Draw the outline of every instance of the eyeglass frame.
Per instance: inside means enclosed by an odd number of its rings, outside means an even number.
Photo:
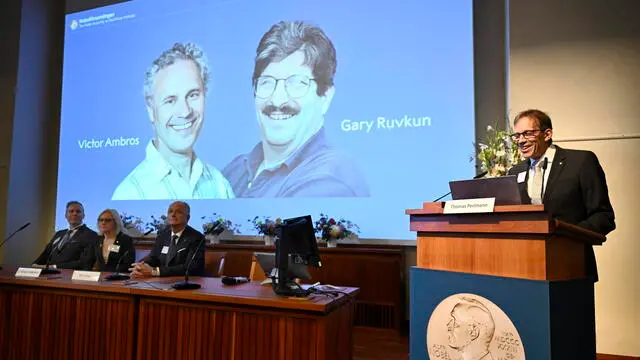
[[[518,141],[522,135],[526,139],[532,139],[536,137],[538,132],[543,132],[546,130],[538,129],[532,129],[530,130],[526,130],[520,133],[516,132],[509,135],[513,141]]]
[[[116,219],[110,218],[98,218],[98,223],[104,222],[105,223],[109,223],[114,221]]]
[[[289,98],[294,99],[298,99],[304,97],[308,92],[311,86],[311,81],[316,81],[316,79],[306,75],[298,74],[294,74],[286,78],[276,78],[272,76],[268,75],[264,76],[259,76],[256,80],[254,87],[254,96],[260,99],[268,99],[272,97],[280,81],[284,81],[284,88]],[[305,77],[309,82],[306,87],[306,89],[304,93],[300,95],[295,97],[291,96],[287,87],[287,80],[288,80],[294,77]],[[275,84],[269,96],[262,97],[257,95],[257,91],[258,83],[261,78],[270,78],[275,80]]]

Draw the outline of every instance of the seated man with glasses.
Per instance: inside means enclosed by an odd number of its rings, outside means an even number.
[[[523,203],[543,204],[552,217],[604,235],[615,229],[614,212],[610,201],[604,172],[595,154],[590,151],[564,149],[551,143],[553,133],[551,120],[546,113],[534,109],[524,111],[516,116],[514,122],[515,133],[511,135],[518,145],[520,152],[526,160],[512,167],[509,171],[509,175],[517,175]],[[589,245],[585,252],[585,262],[587,274],[597,280],[597,272],[594,253]]]
[[[325,136],[324,117],[330,106],[334,93],[334,77],[336,69],[336,51],[331,41],[320,28],[297,21],[293,22],[281,22],[273,26],[262,38],[257,48],[253,78],[254,96],[261,140],[249,153],[238,156],[225,167],[223,174],[229,180],[236,197],[369,197],[369,191],[363,174],[355,163],[343,153],[329,145]]]

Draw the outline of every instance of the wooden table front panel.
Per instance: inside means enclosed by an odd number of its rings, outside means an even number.
[[[131,359],[133,354],[135,301],[133,297],[70,291],[32,288],[28,287],[3,287],[0,291],[3,312],[0,321],[5,326],[0,349],[0,358],[7,360],[46,359],[84,360],[89,359]]]
[[[247,308],[219,306],[201,303],[191,303],[145,298],[140,300],[138,327],[138,336],[137,359],[172,360],[195,359],[254,360],[292,360],[351,359],[352,347],[351,335],[352,327],[353,300],[328,314],[308,315],[294,312],[261,310]]]

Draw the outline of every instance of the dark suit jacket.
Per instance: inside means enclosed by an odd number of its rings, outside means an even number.
[[[103,257],[102,251],[104,236],[100,236],[96,248],[95,246],[96,268],[98,271],[113,272],[128,272],[128,270],[135,261],[135,249],[133,244],[133,240],[130,236],[120,232],[116,237],[114,244],[120,246],[118,253],[110,252],[106,264]]]
[[[94,247],[96,246],[98,239],[97,233],[90,229],[86,225],[82,225],[73,236],[70,240],[66,242],[62,249],[58,250],[57,243],[54,246],[54,241],[61,239],[67,233],[68,229],[57,231],[41,254],[33,263],[43,265],[47,264],[47,260],[50,258],[49,264],[55,265],[59,268],[63,268],[79,270],[91,270],[95,261]]]
[[[189,262],[191,258],[194,258],[189,271],[189,275],[200,276],[204,275],[204,255],[205,247],[203,239],[204,235],[191,227],[187,226],[178,240],[177,245],[173,245],[171,239],[171,228],[168,227],[158,233],[156,240],[148,257],[145,262],[153,267],[159,267],[160,272],[160,276],[185,276],[186,266]],[[169,250],[167,254],[162,254],[162,247],[167,246]]]
[[[561,220],[604,235],[615,229],[615,223],[614,212],[610,201],[604,172],[595,154],[590,151],[564,149],[556,146],[556,151],[545,188],[543,203],[552,218]],[[592,246],[587,245],[589,249],[585,249],[585,261],[587,274],[597,280],[597,270]],[[528,173],[530,161],[526,160],[509,169],[509,175],[516,175],[524,171]],[[527,190],[527,180],[519,184],[523,204],[531,204]]]

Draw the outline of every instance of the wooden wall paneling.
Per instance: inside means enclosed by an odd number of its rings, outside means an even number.
[[[9,320],[11,310],[9,304],[9,299],[8,292],[5,291],[4,288],[0,287],[0,358],[4,359],[8,358],[8,346],[7,342],[8,334],[8,318]]]
[[[3,348],[3,359],[98,359],[105,358],[132,359],[134,337],[132,325],[135,308],[135,300],[127,296],[85,293],[59,290],[44,290],[32,288],[3,287],[2,293],[8,298],[9,317],[7,321],[8,327],[5,339],[7,346]]]
[[[302,359],[325,359],[324,355],[328,348],[338,347],[340,352],[334,359],[350,359],[351,336],[353,305],[352,301],[327,315],[320,314],[282,313],[252,308],[233,308],[196,302],[191,303],[143,298],[140,302],[140,313],[138,329],[137,359],[169,359],[173,360],[192,359],[223,359],[246,360],[261,359],[265,360]],[[320,346],[319,339],[328,338],[332,339],[327,346]]]

